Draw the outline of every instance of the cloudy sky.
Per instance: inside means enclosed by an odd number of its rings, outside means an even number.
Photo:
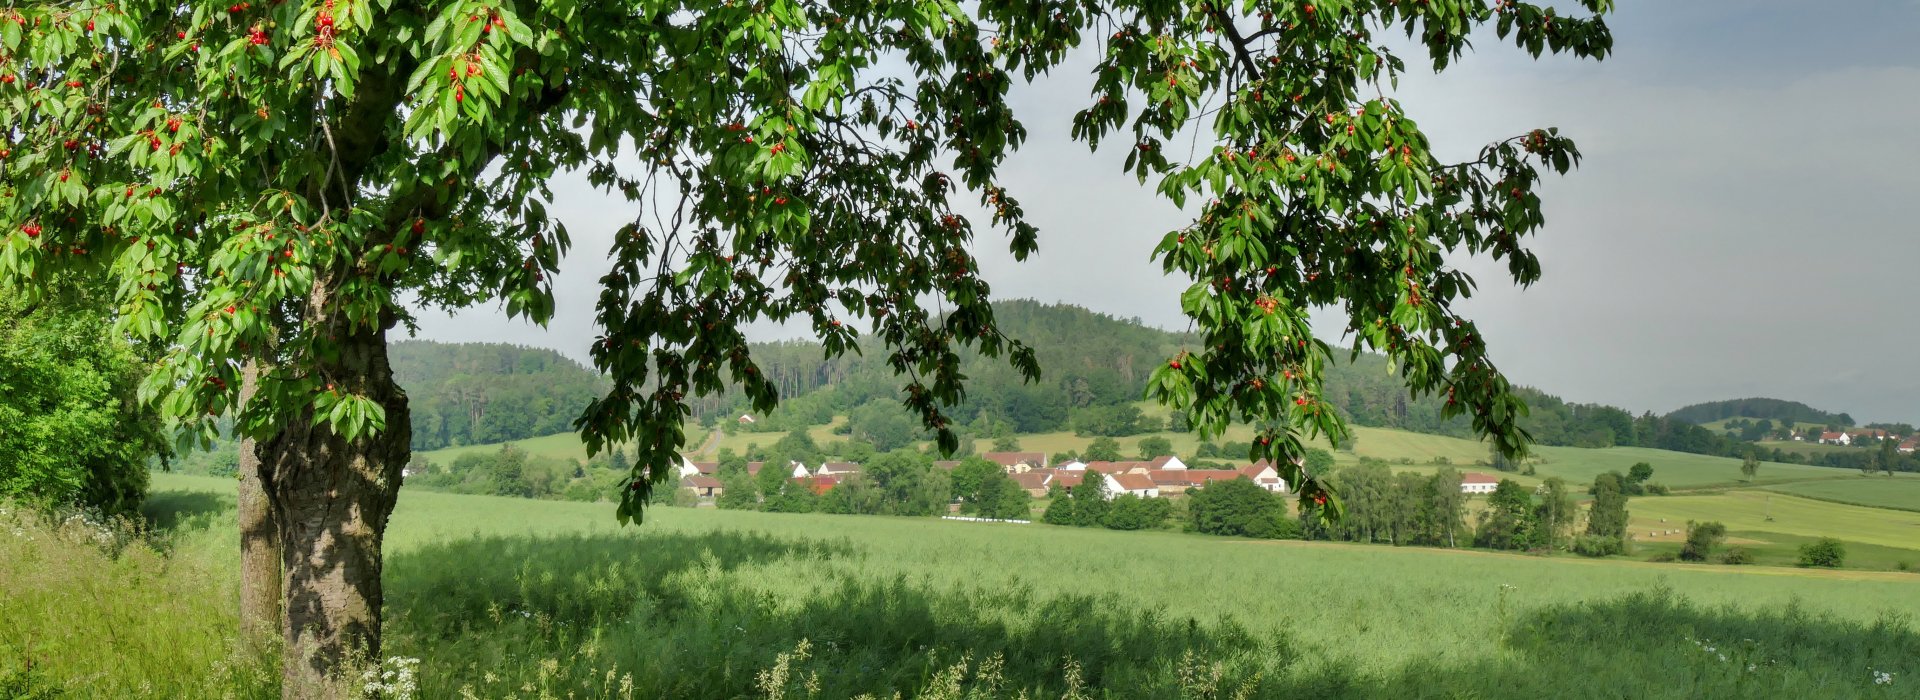
[[[1920,216],[1920,0],[1690,0],[1683,2],[1628,2],[1610,21],[1617,39],[1615,57],[1596,63],[1567,58],[1532,59],[1490,37],[1443,76],[1416,69],[1403,80],[1399,96],[1448,159],[1463,159],[1483,144],[1539,126],[1557,126],[1578,140],[1587,159],[1581,169],[1543,188],[1549,225],[1534,242],[1546,274],[1527,291],[1501,283],[1499,266],[1468,262],[1483,288],[1464,309],[1481,323],[1499,362],[1515,380],[1579,401],[1661,412],[1702,401],[1758,395],[1797,400],[1869,420],[1920,422],[1920,375],[1910,357],[1920,345]],[[1163,276],[1147,256],[1155,240],[1188,219],[1120,171],[1121,147],[1092,153],[1068,137],[1069,120],[1087,95],[1084,61],[1013,97],[1033,138],[1011,164],[1007,181],[1042,231],[1040,254],[1016,265],[999,239],[983,237],[976,250],[997,296],[1072,303],[1165,328],[1185,328],[1176,297],[1186,281]],[[557,211],[576,237],[557,287],[560,311],[546,330],[507,320],[497,307],[421,316],[421,337],[449,341],[502,341],[550,347],[584,360],[608,238],[633,212],[574,178],[557,184]],[[783,328],[764,328],[760,338],[791,337]]]

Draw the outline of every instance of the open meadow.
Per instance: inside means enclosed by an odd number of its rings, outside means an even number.
[[[1323,543],[1267,542],[1187,535],[863,516],[797,515],[659,507],[637,527],[617,527],[611,506],[403,491],[388,538],[388,654],[419,659],[420,697],[853,697],[1119,697],[1174,698],[1249,697],[1910,697],[1920,676],[1920,574],[1646,563]],[[228,480],[156,473],[148,513],[162,526],[160,551],[130,544],[117,555],[45,529],[0,538],[0,659],[31,659],[38,682],[63,686],[72,697],[269,697],[259,663],[234,654],[237,555]],[[1661,501],[1690,502],[1677,498],[1635,500],[1636,518]],[[1775,498],[1776,519],[1795,515]]]

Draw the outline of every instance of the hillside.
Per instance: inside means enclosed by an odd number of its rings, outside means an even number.
[[[1705,424],[1732,418],[1767,419],[1777,423],[1786,422],[1849,426],[1855,425],[1853,418],[1845,413],[1831,413],[1814,408],[1799,402],[1768,398],[1747,398],[1694,404],[1675,410],[1666,416],[1671,419],[1697,424]]]
[[[413,416],[413,449],[431,450],[454,445],[486,444],[568,432],[585,404],[606,389],[598,373],[552,350],[493,343],[452,344],[427,341],[402,341],[391,345],[390,356],[396,382],[407,391]]]

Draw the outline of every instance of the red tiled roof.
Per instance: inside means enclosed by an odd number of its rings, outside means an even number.
[[[1046,456],[1039,452],[987,452],[980,455],[985,459],[1005,467],[1009,467],[1018,464],[1026,464],[1033,467],[1043,467],[1046,463]]]
[[[1056,485],[1070,489],[1078,485],[1083,481],[1085,472],[1074,470],[1064,470],[1057,473],[1054,479],[1050,482],[1049,487]]]
[[[1243,467],[1238,470],[1239,473],[1253,480],[1259,480],[1263,474],[1271,473],[1271,478],[1278,478],[1277,471],[1265,462],[1261,462]]]
[[[1010,477],[1023,489],[1029,490],[1046,489],[1049,479],[1055,476],[1050,470],[1034,470],[1026,472],[1014,474]]]
[[[764,465],[764,462],[756,461],[746,463],[746,469],[750,475],[757,475]]]
[[[1822,432],[1820,438],[1822,440],[1835,440],[1847,434],[1840,432]]]
[[[722,487],[722,482],[716,478],[702,474],[696,474],[684,477],[681,481],[681,486],[701,489],[716,488]]]
[[[1496,484],[1502,479],[1491,475],[1475,472],[1462,473],[1462,484]]]
[[[1110,474],[1117,474],[1127,472],[1137,468],[1152,469],[1151,463],[1139,461],[1125,461],[1109,462],[1103,461],[1086,463],[1086,470]]]
[[[1113,475],[1113,479],[1126,491],[1134,491],[1155,489],[1156,485],[1154,481],[1145,475],[1139,474],[1126,473]]]
[[[1150,461],[1153,469],[1163,469],[1171,462],[1177,458],[1171,455],[1165,455],[1157,457]]]
[[[691,462],[700,474],[707,475],[712,475],[717,473],[719,466],[719,462]]]
[[[838,477],[830,475],[799,477],[789,480],[807,485],[811,491],[817,495],[824,494],[836,486],[841,481]]]

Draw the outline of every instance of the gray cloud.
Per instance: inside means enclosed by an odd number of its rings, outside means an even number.
[[[1542,126],[1559,126],[1579,140],[1587,159],[1582,168],[1544,188],[1549,226],[1536,241],[1546,277],[1529,290],[1514,289],[1492,261],[1463,261],[1483,285],[1465,309],[1481,322],[1503,367],[1517,380],[1569,398],[1659,412],[1697,401],[1758,395],[1800,400],[1868,420],[1920,420],[1920,378],[1905,362],[1920,336],[1907,310],[1920,290],[1920,241],[1910,200],[1920,189],[1920,138],[1909,126],[1920,109],[1920,57],[1910,39],[1920,35],[1920,4],[1901,1],[1822,4],[1722,1],[1626,5],[1614,20],[1618,54],[1600,64],[1559,57],[1535,61],[1487,35],[1475,53],[1442,76],[1411,73],[1397,91],[1445,157],[1466,158],[1484,143]],[[1093,153],[1068,138],[1069,119],[1087,100],[1084,61],[1012,96],[1033,138],[1007,169],[1006,182],[1042,229],[1041,252],[1015,264],[1001,239],[983,235],[975,250],[998,297],[1064,301],[1173,330],[1187,327],[1176,300],[1186,281],[1164,277],[1148,255],[1159,238],[1188,219],[1120,169],[1124,144]],[[497,309],[421,314],[422,336],[444,341],[499,340],[551,347],[581,358],[593,335],[592,310],[611,232],[633,216],[630,206],[592,191],[580,177],[556,183],[555,209],[577,240],[557,283],[560,311],[547,330],[507,321]],[[805,330],[755,328],[756,337],[791,337]],[[1321,314],[1325,330],[1339,328],[1335,314]]]

